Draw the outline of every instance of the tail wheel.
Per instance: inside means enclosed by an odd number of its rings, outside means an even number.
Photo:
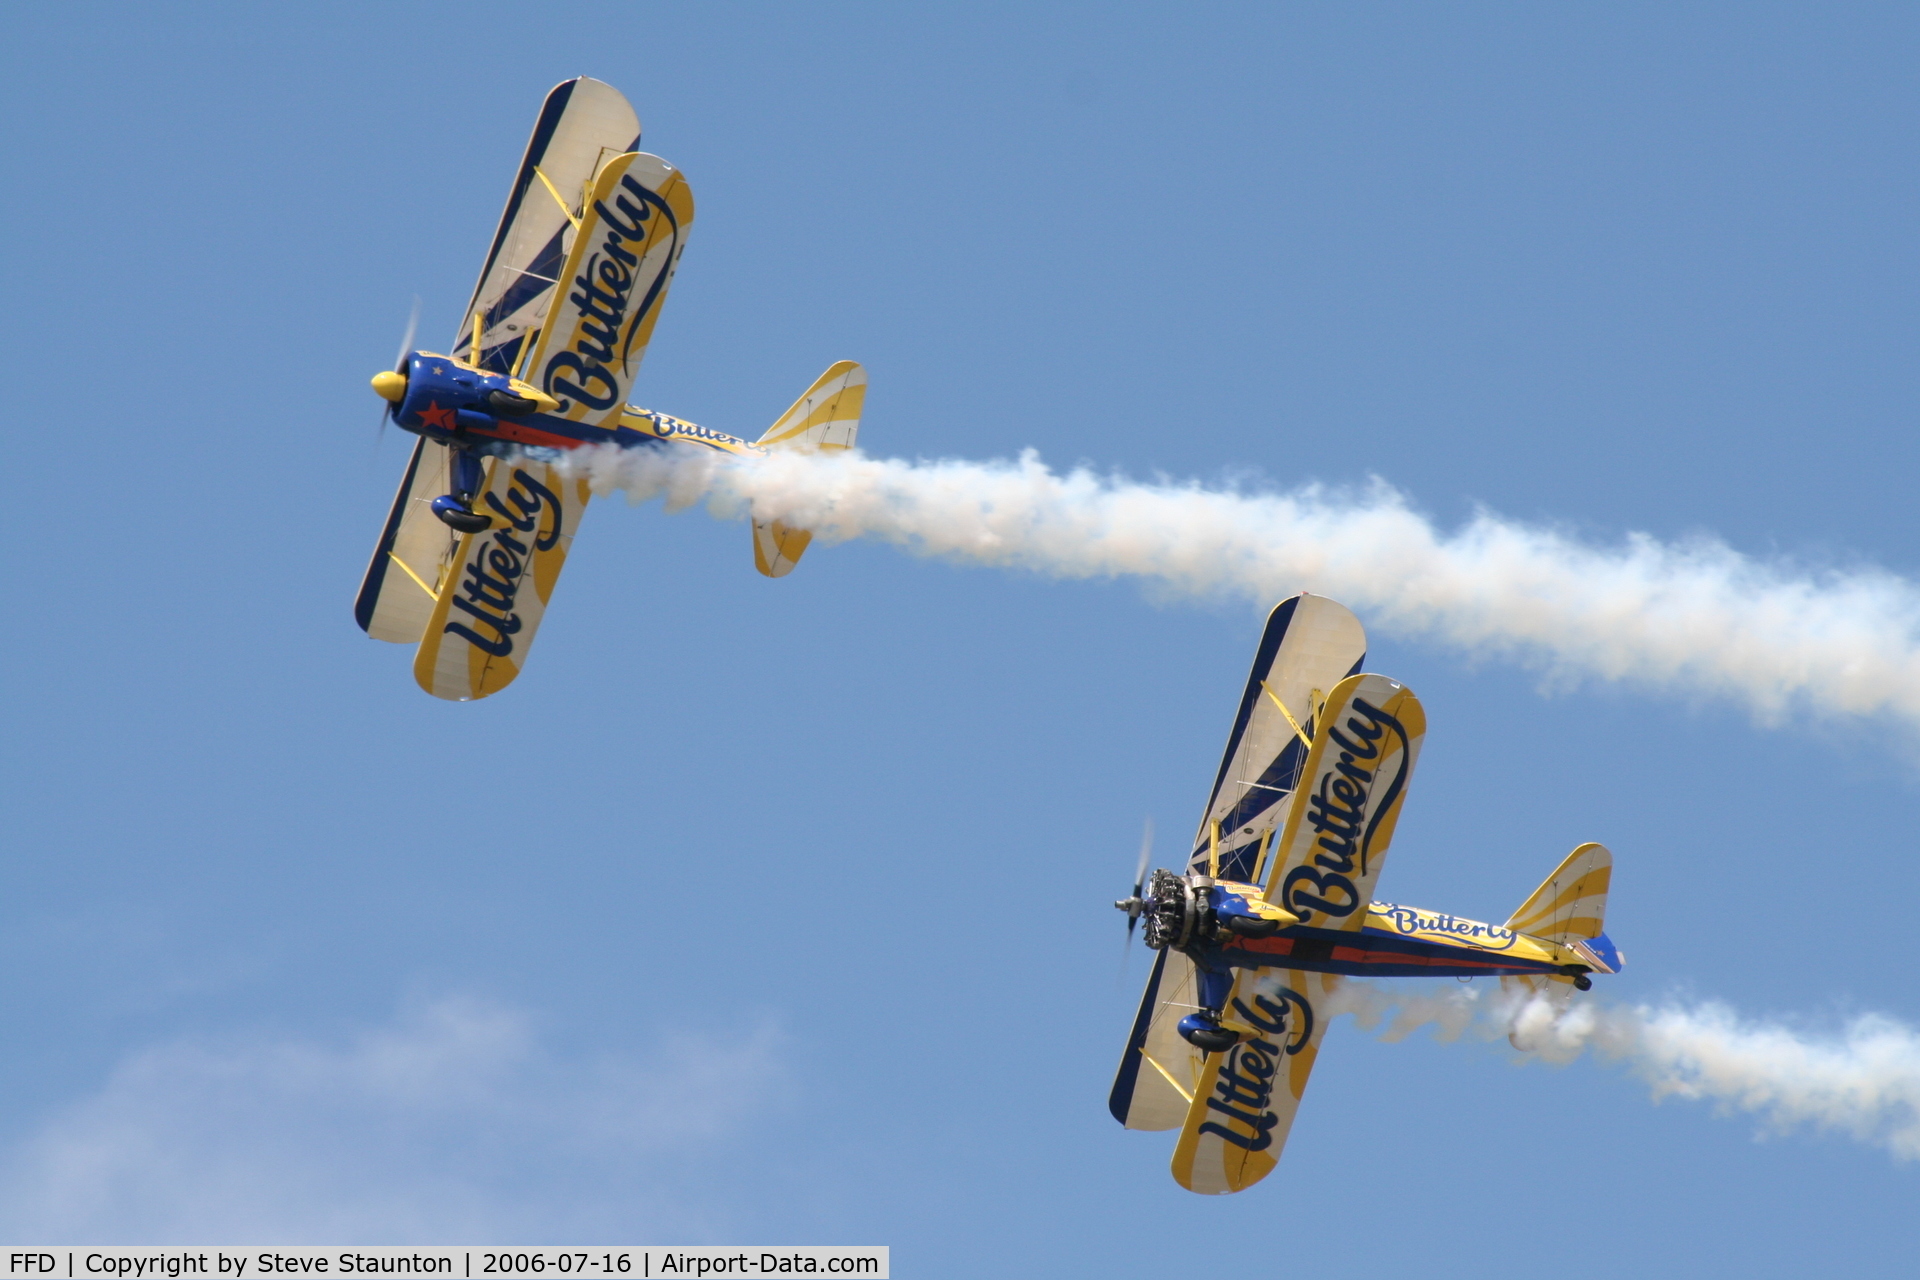
[[[437,510],[433,513],[444,523],[459,532],[468,534],[482,532],[492,527],[492,517],[477,513],[454,510]]]

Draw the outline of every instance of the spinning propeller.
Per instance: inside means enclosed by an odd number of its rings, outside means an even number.
[[[1142,839],[1136,871],[1135,883],[1130,897],[1115,901],[1114,906],[1127,914],[1129,923],[1127,931],[1126,954],[1130,955],[1131,945],[1140,917],[1145,911],[1146,904],[1143,894],[1151,855],[1154,832],[1153,820],[1150,815],[1144,823]]]
[[[416,295],[392,371],[384,370],[373,377],[371,383],[376,393],[390,403],[381,410],[377,442],[383,441],[386,425],[394,410],[405,396],[407,385],[407,357],[411,352],[421,308],[420,298]]]

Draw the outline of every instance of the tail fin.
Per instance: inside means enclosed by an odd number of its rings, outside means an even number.
[[[855,447],[866,386],[865,370],[857,362],[841,361],[831,366],[768,430],[757,443],[769,450],[835,451]],[[798,562],[812,539],[809,531],[791,528],[782,522],[754,520],[753,525],[755,564],[760,573],[771,578],[785,576]]]
[[[1576,848],[1505,923],[1509,929],[1569,945],[1602,936],[1612,863],[1610,851],[1599,843],[1587,843]]]
[[[1615,973],[1624,967],[1624,958],[1603,931],[1612,864],[1611,852],[1599,843],[1587,843],[1576,848],[1506,922],[1507,928],[1571,947],[1598,973]],[[1501,985],[1511,991],[1522,988],[1550,1002],[1549,1007],[1563,1008],[1575,989],[1571,976],[1503,976]],[[1529,1047],[1523,1030],[1517,1027],[1508,1037],[1515,1047],[1524,1051]]]

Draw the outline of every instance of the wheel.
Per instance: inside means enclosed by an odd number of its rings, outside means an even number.
[[[462,533],[475,533],[482,532],[492,527],[492,518],[482,514],[456,509],[437,509],[433,512],[443,523]]]
[[[1239,1037],[1236,1033],[1223,1029],[1217,1024],[1216,1016],[1209,1011],[1184,1016],[1177,1025],[1178,1033],[1191,1044],[1207,1052],[1223,1052],[1239,1042]]]
[[[1221,916],[1220,921],[1231,932],[1242,937],[1255,938],[1265,938],[1277,933],[1281,927],[1281,921],[1261,917],[1239,916]]]
[[[1223,1052],[1233,1047],[1240,1040],[1236,1033],[1223,1029],[1203,1030],[1182,1033],[1190,1043],[1206,1052]]]
[[[1591,978],[1584,974],[1578,974],[1573,976],[1573,984],[1577,990],[1584,992],[1590,990],[1592,986]]]
[[[433,514],[450,527],[462,533],[476,533],[492,528],[492,517],[474,512],[463,500],[452,495],[443,495],[434,499],[430,505]]]

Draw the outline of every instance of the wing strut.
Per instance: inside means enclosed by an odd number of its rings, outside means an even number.
[[[437,598],[437,592],[425,582],[423,578],[410,567],[406,562],[390,550],[387,555],[431,598]]]
[[[533,171],[559,206],[576,232],[580,229],[581,219],[573,214],[569,206],[553,183],[540,167],[535,165]]]
[[[1142,1046],[1139,1051],[1144,1059],[1157,1070],[1180,1096],[1191,1106],[1193,1094],[1179,1082],[1177,1078]]]
[[[1260,683],[1267,695],[1279,710],[1305,748],[1312,749],[1312,741],[1269,683],[1263,679]]]

